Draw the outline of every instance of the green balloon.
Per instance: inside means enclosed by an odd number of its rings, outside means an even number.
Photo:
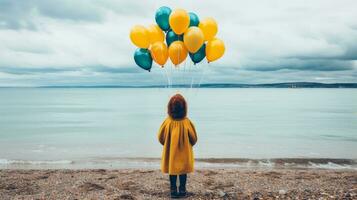
[[[156,11],[155,18],[156,22],[160,28],[164,31],[166,31],[170,29],[169,21],[169,17],[171,13],[171,9],[169,7],[163,6]]]
[[[200,21],[199,22],[199,17],[194,13],[193,12],[189,12],[190,22],[190,26],[189,24],[190,28],[192,26],[198,26]]]
[[[143,49],[139,48],[135,51],[134,55],[134,59],[136,64],[143,69],[146,70],[150,71],[152,67],[152,61],[153,61],[149,50],[147,49]]]
[[[179,41],[177,40],[183,41],[183,37],[182,35],[178,35],[171,30],[169,30],[166,35],[166,40],[167,46],[171,46],[169,45],[175,41]]]
[[[205,52],[206,44],[203,44],[199,50],[195,53],[189,53],[189,55],[191,59],[194,63],[195,64],[199,63],[200,62],[204,59],[206,55]]]

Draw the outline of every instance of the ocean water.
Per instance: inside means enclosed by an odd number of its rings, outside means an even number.
[[[346,167],[349,162],[357,159],[357,89],[219,89],[190,88],[176,89],[153,88],[147,89],[99,88],[2,88],[0,92],[0,168],[32,168],[38,166],[49,168],[54,166],[62,168],[83,167],[146,167],[158,167],[161,154],[161,147],[156,138],[158,128],[166,116],[166,106],[170,96],[178,91],[186,97],[189,107],[189,116],[196,126],[198,134],[198,142],[194,149],[196,158],[203,159],[199,166],[217,167],[237,162],[207,162],[203,158],[233,158],[241,164],[240,159],[255,160],[263,166],[270,166],[272,158],[297,158],[304,159],[312,166],[310,158],[349,159],[337,167]],[[330,160],[324,160],[319,164],[336,165]]]

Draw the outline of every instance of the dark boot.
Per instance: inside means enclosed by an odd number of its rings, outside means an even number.
[[[179,177],[180,183],[178,196],[181,197],[185,197],[187,196],[186,187],[187,174],[181,174],[183,175],[179,175]]]
[[[170,185],[170,192],[171,198],[179,198],[179,196],[177,190],[176,181],[177,183],[177,175],[169,175]]]

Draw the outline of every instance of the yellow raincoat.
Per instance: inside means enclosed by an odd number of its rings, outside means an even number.
[[[161,169],[163,173],[167,173],[171,175],[175,175],[184,174],[188,173],[193,172],[194,161],[193,152],[192,146],[197,142],[197,137],[195,128],[192,122],[186,117],[180,120],[175,120],[170,117],[168,117],[162,124],[159,130],[158,135],[158,140],[163,146],[162,158],[161,163]]]

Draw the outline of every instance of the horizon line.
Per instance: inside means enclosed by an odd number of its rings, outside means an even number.
[[[350,82],[344,83],[338,82],[332,83],[310,82],[277,82],[275,83],[215,83],[193,84],[185,84],[163,85],[158,84],[156,85],[116,85],[112,84],[104,85],[49,85],[27,86],[0,86],[0,88],[181,88],[179,87],[186,88],[213,88],[242,87],[289,87],[287,88],[294,87],[301,87],[299,88],[306,87],[308,88],[313,87],[348,87],[357,88],[357,82]]]

